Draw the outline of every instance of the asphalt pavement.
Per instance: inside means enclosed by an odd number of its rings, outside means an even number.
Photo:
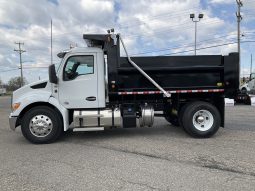
[[[170,126],[163,118],[156,118],[154,128],[124,129],[116,129],[97,132],[68,132],[56,143],[45,145],[34,145],[25,140],[21,133],[19,128],[14,132],[9,129],[8,122],[8,117],[10,110],[10,97],[0,97],[0,190],[90,190],[198,190],[255,190],[255,107],[247,106],[226,107],[226,127],[220,129],[214,137],[207,139],[195,139],[190,137],[179,127]]]

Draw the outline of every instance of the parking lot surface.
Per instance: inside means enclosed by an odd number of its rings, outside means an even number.
[[[26,141],[19,128],[14,132],[9,129],[8,120],[10,109],[10,97],[0,97],[0,190],[118,190],[242,190],[255,190],[255,107],[247,106],[226,107],[226,123],[225,128],[221,128],[214,137],[207,139],[195,139],[190,137],[179,127],[172,126],[162,118],[156,118],[154,128],[124,129],[116,129],[99,132],[71,132],[65,133],[63,137],[55,143],[46,145],[35,145]]]

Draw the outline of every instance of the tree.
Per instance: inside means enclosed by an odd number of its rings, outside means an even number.
[[[19,88],[20,88],[21,84],[21,77],[15,77],[11,78],[8,82],[8,86],[7,87],[8,91],[14,91]],[[23,84],[26,84],[27,82],[25,78],[23,78]]]

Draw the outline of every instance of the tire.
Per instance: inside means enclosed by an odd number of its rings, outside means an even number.
[[[182,119],[182,121],[183,127],[188,134],[194,137],[201,138],[208,138],[212,136],[217,132],[219,128],[221,123],[221,119],[220,114],[217,108],[211,104],[206,102],[198,101],[190,103],[186,106],[183,112]]]
[[[179,119],[179,123],[182,128],[183,126],[182,120],[183,116],[183,115],[185,111],[188,104],[184,104],[186,105],[183,105],[180,109],[178,113]],[[184,128],[184,130],[185,130],[185,129]]]
[[[61,116],[53,109],[49,107],[45,106],[38,106],[31,109],[25,113],[22,119],[21,126],[21,130],[24,137],[29,141],[36,144],[45,144],[54,142],[57,138],[59,138],[61,134],[63,131],[63,124]]]

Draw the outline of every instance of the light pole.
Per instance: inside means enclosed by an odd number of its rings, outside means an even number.
[[[240,0],[236,0],[237,5],[238,7],[238,11],[236,12],[237,20],[237,33],[238,47],[239,61],[238,59],[239,63],[239,75],[240,77],[241,63],[241,53],[240,40],[241,42],[240,37],[240,25],[242,18],[241,12],[241,8],[243,5],[242,1]],[[240,81],[239,82],[241,85]]]
[[[197,47],[196,49],[197,44],[196,46],[197,42],[197,23],[202,19],[204,15],[203,14],[199,14],[198,17],[198,19],[195,19],[195,14],[191,13],[193,14],[190,14],[190,18],[195,24],[195,51],[194,49],[195,53],[196,56],[196,51]]]

